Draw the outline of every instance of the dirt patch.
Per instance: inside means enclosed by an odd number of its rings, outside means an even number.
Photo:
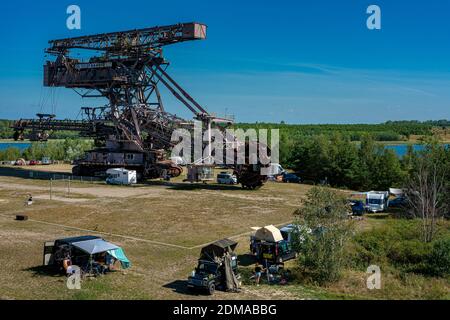
[[[144,195],[148,196],[150,194],[154,196],[160,195],[164,191],[159,188],[153,188],[149,187],[145,188],[141,187],[132,187],[110,186],[104,186],[101,185],[93,187],[83,187],[81,188],[73,186],[70,187],[70,193],[74,193],[83,195],[89,195],[97,197],[125,198],[129,197],[133,197],[137,196]],[[15,183],[10,183],[0,182],[0,188],[10,190],[44,191],[50,193],[50,186],[40,186],[23,184]],[[58,192],[67,192],[68,188],[66,187],[54,186],[51,191]]]
[[[50,199],[50,195],[36,195],[38,196],[33,196],[33,199],[49,200],[59,201],[72,203],[85,202],[90,200],[92,199],[80,198],[76,198],[64,197],[53,195],[52,195],[51,199]]]

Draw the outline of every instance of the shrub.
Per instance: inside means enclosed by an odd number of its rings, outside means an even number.
[[[319,187],[315,187],[310,190],[302,208],[295,211],[299,218],[299,224],[301,227],[300,237],[305,240],[294,244],[298,247],[300,253],[299,258],[299,267],[302,268],[304,274],[318,284],[322,284],[335,281],[339,279],[341,275],[341,271],[345,263],[345,245],[349,239],[352,233],[352,224],[348,221],[347,216],[346,199],[339,194],[326,188]]]
[[[429,273],[429,268],[427,262],[428,257],[430,250],[430,245],[421,241],[418,239],[414,240],[409,240],[399,241],[395,243],[390,249],[387,255],[390,263],[405,272],[412,272],[416,273],[425,274],[425,275]]]
[[[353,259],[353,264],[358,267],[364,268],[371,264],[383,265],[384,267],[391,266],[402,272],[444,277],[450,274],[450,238],[446,238],[429,243],[421,241],[418,226],[419,222],[417,219],[413,220],[394,220],[385,222],[386,224],[369,231],[362,232],[355,236],[351,254]]]
[[[437,240],[433,244],[432,249],[427,261],[430,272],[432,275],[444,277],[450,275],[450,236],[448,238]]]

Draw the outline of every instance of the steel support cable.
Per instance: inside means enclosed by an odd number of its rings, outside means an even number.
[[[159,65],[155,65],[155,66],[161,73],[163,75],[181,92],[186,99],[187,99],[199,109],[201,113],[208,114],[208,112],[199,104],[182,88],[178,84],[175,80],[168,75]]]
[[[172,94],[188,108],[193,114],[197,115],[199,114],[180,94],[174,90],[171,86],[163,77],[158,74],[156,70],[152,69],[151,69],[153,73],[169,90]]]

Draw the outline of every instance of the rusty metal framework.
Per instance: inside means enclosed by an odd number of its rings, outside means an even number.
[[[189,110],[193,113],[193,118],[202,121],[207,129],[214,123],[232,124],[232,120],[212,116],[167,73],[169,62],[165,60],[162,50],[164,46],[180,42],[206,39],[206,25],[192,22],[166,26],[108,33],[49,41],[49,47],[44,51],[54,58],[44,64],[44,86],[72,88],[84,98],[95,97],[105,97],[109,102],[105,106],[90,108],[82,108],[84,120],[56,120],[53,115],[38,115],[38,119],[21,119],[14,124],[15,139],[23,139],[25,130],[29,129],[33,130],[35,139],[45,140],[48,136],[45,132],[53,130],[74,130],[103,142],[105,148],[110,154],[141,153],[145,155],[139,174],[143,177],[154,178],[168,172],[172,177],[181,174],[181,168],[165,158],[165,152],[172,147],[171,136],[176,127],[190,128],[192,121],[188,121],[166,111],[164,107],[159,87],[163,85]],[[109,160],[99,161],[93,153],[93,159],[80,161],[73,173],[82,174],[94,174],[92,167],[103,169],[116,165]],[[261,186],[265,178],[252,171],[252,178],[247,174],[252,166],[240,166],[234,168],[243,184],[250,188]],[[87,61],[80,60],[72,54],[74,50],[82,50],[88,57]],[[127,165],[119,161],[117,165]]]

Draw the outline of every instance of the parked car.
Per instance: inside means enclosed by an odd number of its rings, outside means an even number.
[[[230,261],[228,265],[231,269],[232,273],[231,276],[236,280],[240,278],[237,271],[238,265],[237,260],[237,256],[234,250],[237,245],[237,242],[227,239],[222,239],[203,248],[196,268],[188,278],[187,286],[189,290],[200,290],[205,291],[210,295],[214,294],[216,288],[226,290],[227,273],[225,271],[227,260],[225,256],[227,252],[230,253]]]
[[[37,165],[40,163],[36,160],[30,160],[28,164],[28,165],[32,166],[30,165]]]
[[[407,206],[408,202],[407,198],[404,196],[400,196],[388,201],[389,202],[389,206],[392,207],[403,207]]]
[[[237,177],[234,175],[228,172],[220,172],[217,176],[217,183],[220,184],[237,184]]]
[[[297,254],[292,248],[291,244],[287,241],[283,240],[276,242],[272,242],[260,241],[253,239],[251,242],[251,251],[256,257],[258,261],[264,264],[266,263],[273,264],[281,264],[287,261],[296,258]]]
[[[350,203],[352,211],[352,215],[358,216],[362,216],[365,212],[366,211],[366,207],[363,201],[359,200],[350,200]]]
[[[79,236],[48,241],[44,242],[43,261],[43,265],[48,266],[61,273],[66,272],[63,261],[69,258],[72,265],[80,267],[83,272],[95,275],[100,274],[104,269],[98,261],[101,260],[102,254],[107,254],[119,260],[123,269],[130,267],[130,262],[121,248],[116,245],[105,240],[97,236],[87,235]]]
[[[297,175],[290,173],[284,173],[282,177],[282,181],[286,183],[300,183],[301,181],[300,177],[297,176]]]
[[[291,245],[295,245],[296,243],[295,242],[303,243],[305,239],[304,238],[304,234],[311,234],[312,230],[311,229],[301,225],[293,224],[289,224],[279,229],[284,240],[285,240]]]
[[[284,239],[283,234],[279,229],[272,225],[270,225],[255,230],[255,234],[250,236],[250,252],[255,255],[255,258],[260,262],[264,264],[267,262],[269,264],[280,264],[297,257],[297,252],[292,247],[291,243],[288,239]],[[285,230],[288,233],[294,230]],[[285,235],[290,236],[286,233]]]
[[[41,164],[44,165],[48,165],[52,164],[52,162],[50,158],[48,157],[43,157],[41,161]]]

